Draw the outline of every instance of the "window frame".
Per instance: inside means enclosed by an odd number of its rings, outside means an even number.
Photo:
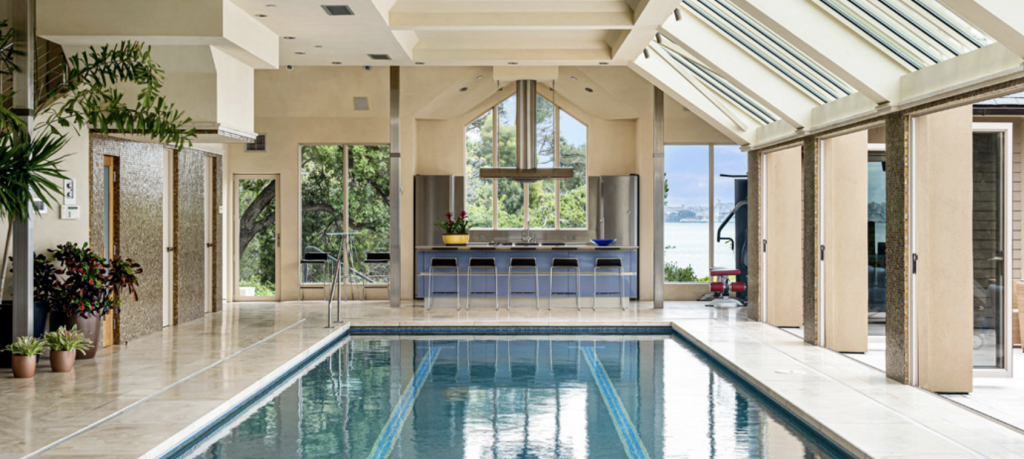
[[[303,213],[302,192],[303,181],[302,172],[302,155],[304,147],[325,146],[341,147],[343,167],[342,194],[343,207],[342,216],[344,232],[348,232],[350,219],[349,210],[349,187],[350,183],[349,170],[349,146],[391,146],[387,143],[371,142],[315,142],[313,143],[299,143],[297,150],[297,207],[298,211],[297,228],[298,237],[296,243],[298,258],[298,274],[299,278],[298,285],[304,287],[328,286],[329,282],[304,282],[302,278],[302,266],[301,261],[304,249],[303,244],[302,217]],[[347,250],[343,255],[343,279],[348,279],[350,265]],[[383,283],[379,285],[387,285]]]
[[[491,179],[492,195],[492,222],[490,227],[476,227],[470,228],[470,232],[484,231],[586,231],[590,229],[590,208],[585,208],[584,226],[563,228],[561,224],[561,196],[560,179],[548,179],[555,181],[555,228],[534,228],[530,226],[529,203],[530,194],[529,189],[529,183],[522,183],[523,189],[523,212],[524,222],[522,228],[503,228],[499,226],[498,187],[498,179]],[[492,156],[491,167],[500,167],[499,148],[501,120],[497,108],[512,97],[517,96],[517,92],[513,92],[489,108],[475,115],[463,127],[463,164],[468,166],[468,152],[466,148],[466,130],[474,122],[484,116],[489,112],[492,119]],[[537,96],[542,98],[548,102],[554,107],[553,115],[553,148],[554,152],[553,161],[555,167],[560,167],[560,115],[563,111],[586,128],[586,145],[589,149],[591,141],[591,132],[589,124],[574,114],[570,110],[566,110],[547,97],[538,93]],[[589,205],[589,173],[590,153],[588,149],[585,155],[584,180],[584,202]],[[468,193],[464,193],[464,208],[468,208]]]
[[[668,147],[683,146],[708,146],[708,207],[709,211],[708,222],[708,246],[707,267],[714,266],[715,254],[716,221],[714,216],[715,190],[714,180],[715,176],[715,146],[736,146],[736,144],[728,143],[665,143],[666,151],[665,155],[669,154]],[[691,282],[670,282],[666,281],[665,284],[674,285],[685,285],[706,284],[706,282],[697,281]],[[665,223],[664,218],[660,222],[656,222],[657,225],[661,225],[661,230],[664,235]],[[749,181],[749,168],[747,171]],[[664,246],[660,249],[664,252]],[[665,241],[666,246],[669,241]]]

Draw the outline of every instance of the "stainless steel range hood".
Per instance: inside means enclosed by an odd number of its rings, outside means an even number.
[[[537,168],[536,143],[536,105],[537,97],[535,80],[517,80],[517,101],[516,168],[480,168],[480,179],[509,179],[521,182],[532,182],[545,179],[569,179],[573,177],[574,170],[570,168]]]

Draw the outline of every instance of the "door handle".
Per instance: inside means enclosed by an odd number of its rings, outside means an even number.
[[[212,243],[206,243],[206,247],[209,248],[213,248],[214,246],[214,244]]]
[[[176,247],[166,247],[166,251],[169,252],[167,253],[174,252],[175,248]]]

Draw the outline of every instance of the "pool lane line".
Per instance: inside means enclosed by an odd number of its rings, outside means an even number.
[[[383,459],[388,457],[415,400],[419,393],[421,388],[430,372],[441,348],[432,348],[425,356],[406,390],[401,396],[384,429],[378,438],[368,458],[373,459]]]
[[[228,361],[282,334],[306,321],[303,317],[296,322],[246,347],[183,378],[164,388],[159,390],[84,427],[41,448],[21,458],[28,459],[36,457],[88,431],[93,429],[114,418],[119,416],[136,407],[169,391]]]
[[[629,458],[636,459],[646,459],[650,457],[629,417],[627,412],[612,384],[605,370],[597,357],[594,347],[585,347],[580,349],[591,370],[603,399],[614,422],[621,441]]]

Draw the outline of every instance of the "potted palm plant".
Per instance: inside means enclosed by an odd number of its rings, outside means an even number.
[[[196,136],[195,128],[188,127],[192,120],[161,94],[165,73],[152,58],[150,48],[141,42],[123,41],[116,44],[93,47],[67,58],[63,63],[56,87],[49,91],[38,93],[36,124],[29,126],[20,116],[0,104],[0,221],[25,221],[41,209],[29,204],[33,199],[47,207],[53,207],[61,190],[59,186],[66,177],[60,167],[65,156],[58,155],[68,143],[67,131],[72,130],[79,134],[93,130],[106,135],[114,128],[121,134],[146,136],[177,149],[188,147]],[[0,20],[0,79],[16,79],[22,70],[15,63],[15,57],[23,54],[15,44],[16,31],[9,27],[7,20]],[[4,243],[4,254],[0,259],[0,292],[6,278],[11,232],[10,228]],[[133,104],[123,91],[125,87],[139,88]],[[0,95],[0,103],[14,97],[13,91]]]
[[[469,238],[469,229],[470,227],[466,211],[461,211],[457,216],[453,216],[452,212],[445,213],[445,220],[435,221],[434,225],[444,230],[443,239],[446,245],[467,245]]]
[[[74,326],[69,330],[62,326],[55,331],[46,334],[44,338],[46,345],[50,350],[50,365],[53,372],[70,372],[73,368],[77,353],[82,352],[84,356],[86,351],[93,348],[93,342]]]
[[[38,357],[46,348],[45,342],[40,338],[29,336],[21,336],[13,343],[6,346],[5,351],[12,353],[12,367],[15,378],[30,378],[34,376]]]

